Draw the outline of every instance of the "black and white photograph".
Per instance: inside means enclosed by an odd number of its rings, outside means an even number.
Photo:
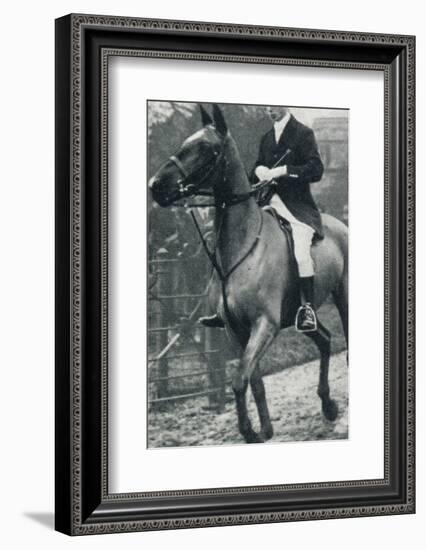
[[[147,238],[148,242],[147,295],[147,448],[239,445],[247,443],[281,443],[326,440],[344,440],[350,438],[349,409],[350,404],[348,331],[349,313],[349,135],[350,109],[329,107],[169,101],[151,99],[147,101]]]

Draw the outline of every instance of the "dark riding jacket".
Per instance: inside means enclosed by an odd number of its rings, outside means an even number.
[[[276,191],[289,210],[297,219],[313,228],[319,238],[323,237],[323,232],[320,213],[315,203],[310,190],[310,184],[319,181],[322,177],[324,168],[322,163],[313,130],[296,120],[292,114],[280,137],[278,144],[276,142],[274,128],[265,134],[261,140],[258,157],[252,173],[252,181],[257,183],[258,179],[254,172],[257,166],[263,165],[270,168],[287,165],[287,175],[276,179],[277,185]],[[277,165],[277,162],[284,154],[285,156]]]

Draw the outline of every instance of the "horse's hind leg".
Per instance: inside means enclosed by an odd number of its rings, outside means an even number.
[[[252,387],[254,386],[254,394],[262,424],[262,432],[258,435],[253,429],[248,414],[246,400],[246,395],[248,384],[257,366],[260,359],[275,336],[277,331],[276,327],[265,318],[261,318],[252,328],[249,340],[241,358],[238,369],[233,378],[232,384],[235,396],[239,428],[240,432],[247,443],[256,443],[263,442],[265,437],[271,433],[268,426],[269,417],[263,385],[259,384],[258,376],[256,374]]]
[[[335,401],[330,398],[330,392],[328,379],[330,352],[330,334],[326,328],[319,322],[317,332],[306,333],[316,344],[320,352],[320,371],[319,382],[317,392],[322,402],[322,410],[324,415],[328,420],[333,421],[336,419],[338,412],[338,407]]]

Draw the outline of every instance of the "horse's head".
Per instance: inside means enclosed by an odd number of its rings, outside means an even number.
[[[212,187],[223,177],[224,165],[224,145],[228,130],[224,117],[219,107],[214,103],[213,108],[213,120],[202,106],[200,106],[203,127],[185,140],[179,150],[169,158],[151,179],[149,183],[153,198],[159,205],[164,207],[169,206],[180,199],[196,195],[201,189],[205,190]]]

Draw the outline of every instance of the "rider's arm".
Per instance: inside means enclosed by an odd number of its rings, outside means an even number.
[[[302,136],[296,152],[297,163],[287,165],[287,175],[285,179],[286,182],[291,181],[301,183],[313,183],[319,181],[323,174],[324,168],[318,149],[314,134],[311,129],[306,129],[306,133]]]

